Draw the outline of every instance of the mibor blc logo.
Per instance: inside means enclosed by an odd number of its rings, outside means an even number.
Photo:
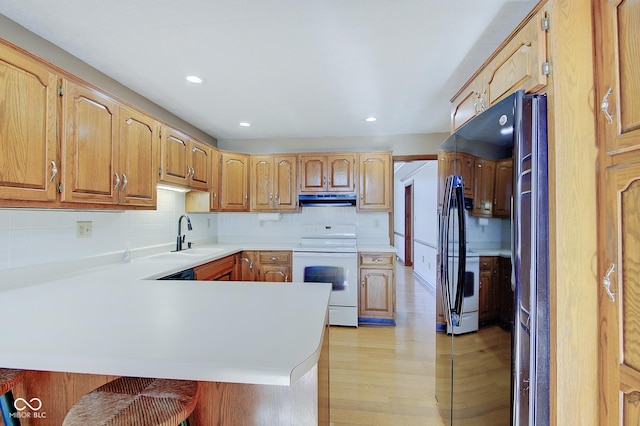
[[[42,419],[46,418],[46,412],[40,411],[42,407],[42,402],[39,398],[35,397],[27,400],[23,398],[19,398],[15,399],[14,404],[14,408],[18,411],[15,413],[11,413],[11,417],[16,418],[27,418]]]

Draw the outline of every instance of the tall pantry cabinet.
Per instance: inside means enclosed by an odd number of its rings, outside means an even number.
[[[601,239],[599,249],[604,255],[600,258],[599,273],[601,283],[599,294],[599,315],[600,395],[600,425],[640,425],[640,257],[640,148],[640,0],[613,1],[600,0],[593,3],[596,26],[595,56],[596,60],[596,90],[599,110],[596,115],[601,169],[599,187],[602,201],[599,205]]]

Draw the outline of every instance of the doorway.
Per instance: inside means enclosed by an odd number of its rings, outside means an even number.
[[[404,203],[405,208],[404,211],[404,250],[405,254],[404,261],[405,266],[413,266],[413,213],[413,181],[411,183],[405,186]]]

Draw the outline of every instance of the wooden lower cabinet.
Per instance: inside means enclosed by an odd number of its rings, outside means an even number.
[[[244,251],[240,253],[239,257],[240,267],[239,265],[240,274],[237,278],[238,281],[256,281],[257,279],[258,266],[257,261],[257,251]]]
[[[216,281],[233,281],[237,280],[241,273],[239,270],[239,264],[240,254],[238,253],[195,267],[194,270],[195,280]]]
[[[494,321],[496,319],[495,284],[495,274],[496,257],[480,257],[479,280],[479,321],[481,325]]]
[[[258,281],[273,282],[290,282],[292,275],[292,251],[260,251],[258,257],[259,264],[258,277]]]
[[[237,281],[252,281],[275,282],[291,282],[292,272],[292,251],[244,251],[239,254],[238,260],[239,262]]]
[[[360,323],[384,324],[395,325],[395,253],[363,253],[359,253],[359,276],[360,280],[359,295],[359,309],[358,314]]]
[[[513,330],[514,322],[514,292],[511,286],[511,258],[499,257],[497,262],[497,278],[496,283],[497,301],[498,305],[497,310],[498,320],[503,328],[510,331]]]

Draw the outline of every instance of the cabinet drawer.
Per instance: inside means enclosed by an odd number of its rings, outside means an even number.
[[[480,263],[479,267],[480,271],[489,271],[493,270],[494,264],[494,258],[492,257],[481,257],[480,259]]]
[[[360,253],[360,265],[363,266],[373,265],[380,266],[384,265],[389,266],[393,266],[395,259],[395,253]]]
[[[261,265],[268,264],[289,264],[291,261],[291,251],[265,251],[259,253],[259,262]]]

